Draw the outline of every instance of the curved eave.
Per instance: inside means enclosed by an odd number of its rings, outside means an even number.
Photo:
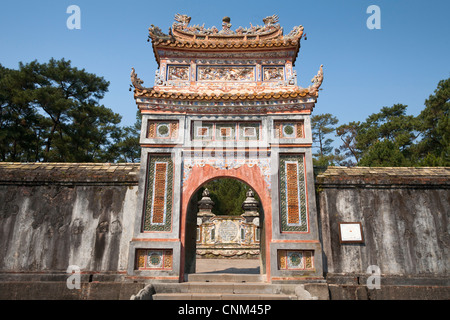
[[[155,90],[152,88],[146,88],[142,89],[135,89],[134,94],[135,99],[138,98],[152,98],[163,99],[191,101],[239,101],[263,100],[276,99],[308,98],[318,98],[318,91],[311,91],[307,88],[290,91],[285,91],[261,93],[257,93],[221,94],[193,93],[195,92],[189,93],[165,92]]]
[[[253,51],[267,51],[278,50],[291,51],[295,52],[292,63],[294,64],[300,48],[300,38],[294,38],[296,39],[282,40],[256,41],[239,41],[233,42],[211,41],[196,40],[194,41],[180,41],[172,39],[171,40],[159,39],[152,39],[152,46],[156,61],[159,67],[160,61],[160,57],[158,53],[159,49],[173,49],[181,51],[200,52],[200,51],[219,52],[228,51],[226,52]]]

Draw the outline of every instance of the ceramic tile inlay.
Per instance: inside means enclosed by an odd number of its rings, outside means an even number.
[[[173,163],[170,155],[158,155],[150,154],[148,158],[148,164],[147,168],[148,174],[145,201],[145,211],[143,225],[143,231],[170,231],[171,229],[172,206],[173,188]]]
[[[305,179],[304,162],[304,155],[289,155],[285,154],[280,156],[279,176],[280,182],[280,208],[281,230],[283,232],[307,232],[308,230],[307,212]]]

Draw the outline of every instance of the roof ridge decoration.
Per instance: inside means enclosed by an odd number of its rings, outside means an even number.
[[[297,84],[297,72],[293,69],[300,47],[300,39],[307,38],[302,25],[296,26],[285,36],[279,22],[279,18],[276,14],[263,18],[263,25],[251,25],[247,28],[239,27],[233,31],[230,17],[225,16],[222,20],[221,29],[214,26],[209,28],[204,25],[191,25],[191,16],[177,13],[167,35],[160,28],[153,25],[149,28],[149,34],[158,68],[155,72],[154,87],[145,87],[132,67],[130,92],[134,87],[134,96],[140,108],[147,108],[147,110],[167,110],[174,105],[174,101],[183,106],[235,102],[254,106],[278,100],[285,104],[299,103],[296,108],[304,110],[313,108],[323,81],[323,65],[321,65],[317,74],[313,77],[310,86],[303,88]]]
[[[303,26],[300,25],[293,28],[291,32],[286,36],[283,35],[283,29],[278,22],[280,18],[276,14],[263,18],[264,25],[257,25],[255,26],[250,23],[250,27],[244,28],[241,26],[235,30],[231,30],[231,19],[227,17],[222,18],[222,29],[220,30],[214,26],[206,29],[204,25],[189,25],[192,17],[182,14],[176,14],[172,26],[169,30],[168,34],[163,33],[159,27],[152,25],[149,29],[149,37],[148,41],[152,40],[153,42],[162,41],[188,41],[197,39],[214,41],[226,39],[236,41],[249,41],[254,40],[258,41],[265,40],[299,40],[303,35]]]

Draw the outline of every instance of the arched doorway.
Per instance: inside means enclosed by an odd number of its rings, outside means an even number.
[[[231,178],[240,181],[251,189],[259,200],[259,248],[258,267],[260,274],[266,275],[270,275],[269,249],[267,244],[270,243],[272,229],[270,224],[271,214],[271,199],[268,187],[260,170],[257,165],[252,166],[244,165],[237,168],[229,169],[219,169],[206,165],[202,167],[198,166],[194,167],[189,179],[185,181],[183,186],[180,230],[181,236],[181,265],[180,280],[185,281],[186,275],[196,272],[197,246],[197,220],[199,193],[206,184],[214,180],[222,178]]]
[[[264,256],[265,236],[264,212],[259,195],[246,183],[236,178],[222,177],[210,180],[201,185],[191,197],[187,208],[186,223],[185,259],[184,266],[185,274],[196,273],[227,273],[250,274],[265,274]]]

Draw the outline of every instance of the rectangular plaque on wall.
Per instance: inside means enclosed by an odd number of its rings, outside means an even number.
[[[361,222],[340,222],[339,225],[339,231],[340,243],[363,243],[364,241],[362,226]]]

